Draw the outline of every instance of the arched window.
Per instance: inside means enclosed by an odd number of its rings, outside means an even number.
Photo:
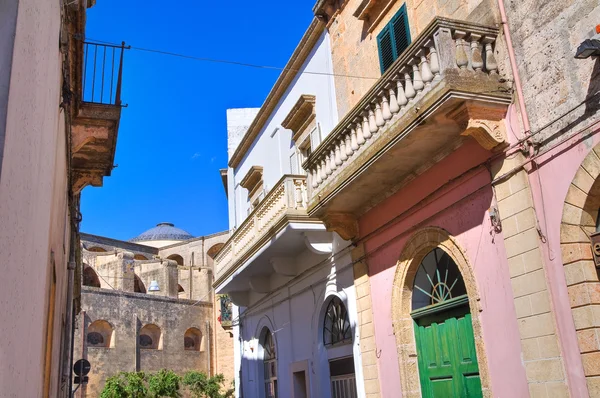
[[[440,304],[452,299],[466,299],[466,288],[461,274],[455,262],[446,252],[439,248],[436,248],[427,254],[420,264],[415,277],[413,286],[412,305],[412,311],[429,306]]]
[[[140,329],[139,336],[139,345],[141,349],[147,349],[162,350],[162,336],[161,329],[157,326],[153,324],[148,324]]]
[[[147,260],[149,259],[145,256],[141,254],[135,254],[134,256],[134,260]]]
[[[87,251],[92,252],[107,252],[107,250],[101,247],[95,246],[87,249]]]
[[[97,320],[89,324],[87,332],[86,340],[88,347],[96,347],[105,348],[114,347],[114,337],[113,339],[114,330],[110,323],[105,320]]]
[[[347,310],[345,306],[339,297],[335,296],[330,300],[326,310],[323,329],[323,342],[325,346],[333,345],[350,342],[352,341],[352,332]]]
[[[85,286],[89,286],[99,288],[101,287],[100,281],[98,276],[92,267],[88,266],[84,266],[83,277],[83,285]]]
[[[134,292],[141,293],[147,293],[145,286],[141,280],[138,276],[134,274]]]
[[[190,328],[185,332],[184,339],[184,349],[187,351],[201,351],[202,334],[199,329],[195,328]]]
[[[265,327],[261,343],[263,354],[263,373],[265,393],[265,398],[277,398],[277,359],[275,342],[272,333]]]
[[[184,265],[184,262],[183,257],[177,254],[175,254],[168,256],[167,259],[173,260],[177,262],[178,265]]]

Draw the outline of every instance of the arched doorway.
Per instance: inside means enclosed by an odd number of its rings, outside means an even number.
[[[101,284],[98,276],[92,267],[86,265],[84,266],[83,277],[83,285],[93,287],[100,288]]]
[[[261,333],[260,344],[261,349],[259,354],[262,358],[262,373],[262,379],[264,383],[264,395],[260,394],[265,398],[277,398],[278,394],[277,375],[278,377],[277,360],[277,352],[274,338],[270,330],[265,327]]]
[[[414,323],[422,397],[482,397],[482,391],[470,310],[466,290],[462,276],[454,260],[440,248],[435,248],[426,255],[421,262],[413,282],[412,309],[411,316]]]
[[[451,236],[443,229],[431,227],[418,231],[407,242],[397,267],[392,300],[392,319],[397,345],[403,396],[442,397],[473,397],[492,396],[489,379],[479,316],[479,299],[473,273],[465,255]]]

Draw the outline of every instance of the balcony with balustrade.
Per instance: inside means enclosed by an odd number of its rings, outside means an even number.
[[[121,92],[124,54],[127,48],[124,44],[116,45],[86,42],[76,34],[71,43],[71,54],[74,60],[70,75],[71,95],[69,99],[69,112],[71,131],[71,152],[72,184],[74,192],[78,193],[87,185],[102,186],[103,177],[110,176],[113,168],[119,124],[122,110]]]
[[[234,304],[248,306],[249,292],[267,293],[273,289],[272,277],[291,278],[298,274],[300,270],[294,257],[307,248],[318,255],[325,255],[331,252],[331,233],[326,232],[323,223],[317,219],[309,217],[307,213],[307,194],[306,177],[299,175],[284,175],[233,233],[215,257],[214,261],[215,283],[216,293],[228,293]]]
[[[474,139],[491,153],[505,146],[507,140],[503,120],[512,98],[511,91],[499,73],[495,49],[499,32],[497,28],[437,17],[413,42],[349,113],[341,121],[305,162],[303,166],[308,172],[308,214],[324,220],[330,230],[337,231],[344,239],[353,239],[358,233],[354,220],[388,194],[391,188],[400,186],[452,152],[467,140]]]

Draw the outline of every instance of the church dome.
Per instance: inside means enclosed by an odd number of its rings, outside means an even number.
[[[181,241],[190,239],[194,238],[191,234],[181,229],[176,227],[171,223],[164,222],[158,224],[154,227],[144,232],[138,236],[130,240],[132,242],[139,242],[162,241]]]

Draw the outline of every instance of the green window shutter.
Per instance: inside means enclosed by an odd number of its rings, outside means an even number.
[[[406,4],[404,4],[396,15],[392,20],[390,24],[393,32],[394,45],[395,55],[394,59],[396,59],[407,49],[411,42],[410,31],[409,27],[407,14],[406,9]]]
[[[380,64],[382,74],[392,65],[395,59],[392,38],[392,33],[389,25],[387,25],[379,34],[377,38],[378,44]]]
[[[398,12],[382,30],[377,37],[381,71],[384,73],[411,43],[411,38],[406,7],[405,3]]]

